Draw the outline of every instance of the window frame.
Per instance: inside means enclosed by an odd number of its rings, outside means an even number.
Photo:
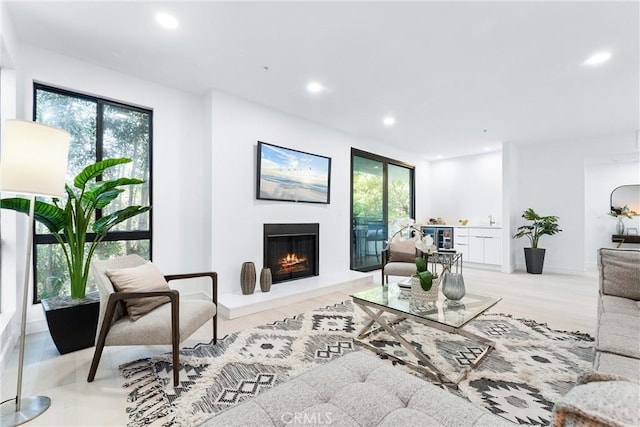
[[[37,122],[37,91],[41,90],[88,101],[96,103],[96,162],[103,160],[103,140],[104,128],[103,119],[105,106],[112,106],[131,110],[147,114],[149,118],[149,144],[148,148],[149,162],[149,206],[153,206],[153,110],[102,97],[86,94],[33,81],[33,89],[32,116],[34,122]],[[149,229],[145,231],[113,231],[107,233],[102,242],[149,240],[149,257],[151,261],[153,254],[153,208],[148,211],[149,217]],[[59,244],[51,233],[43,234],[38,234],[34,226],[33,237],[33,255],[32,259],[33,271],[33,304],[40,303],[37,287],[37,245],[46,244]],[[97,233],[87,233],[87,240],[93,239]],[[96,220],[102,216],[102,209],[96,211]],[[102,176],[98,176],[97,180],[101,180]]]

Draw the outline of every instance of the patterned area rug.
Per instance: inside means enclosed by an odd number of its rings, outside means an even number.
[[[355,346],[352,339],[368,318],[349,301],[341,303],[227,336],[214,345],[208,343],[181,350],[180,387],[172,387],[171,354],[134,361],[120,367],[125,379],[124,387],[129,390],[128,401],[129,426],[195,426],[215,414],[254,396],[312,368],[352,351],[370,351]],[[553,402],[571,388],[579,374],[590,369],[593,357],[593,339],[585,334],[556,331],[534,321],[518,319],[499,314],[484,314],[467,326],[470,331],[496,341],[496,347],[476,369],[471,371],[459,385],[459,394],[473,403],[518,424],[531,425],[545,425],[549,423]],[[483,349],[483,345],[459,336],[437,331],[409,321],[399,324],[403,336],[424,350],[431,362],[447,373],[455,374],[465,368]],[[411,362],[412,357],[391,337],[380,334],[372,337],[371,343],[403,360]],[[405,366],[405,362],[391,362],[415,375],[420,375]]]

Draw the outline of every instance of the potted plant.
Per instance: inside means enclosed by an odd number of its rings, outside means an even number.
[[[428,270],[427,265],[426,259],[423,257],[416,257],[415,260],[416,268],[416,272],[415,277],[417,277],[419,281],[421,287],[425,292],[431,290],[433,283],[433,274]]]
[[[609,215],[614,217],[618,219],[616,226],[616,235],[624,235],[625,227],[623,221],[623,217],[630,218],[638,213],[631,211],[629,207],[626,205],[622,207],[617,207],[611,206],[611,211],[610,209]]]
[[[419,305],[424,305],[432,303],[436,301],[438,296],[438,282],[434,282],[435,277],[428,269],[426,256],[435,251],[435,246],[433,243],[433,238],[429,235],[425,235],[419,229],[412,227],[416,231],[414,239],[415,248],[422,252],[423,256],[415,257],[416,272],[411,278],[411,297],[413,302]]]
[[[521,217],[533,223],[518,227],[516,234],[512,237],[517,238],[528,237],[532,246],[528,248],[524,248],[527,273],[536,274],[541,274],[543,269],[545,250],[544,248],[538,248],[539,239],[544,235],[553,235],[563,231],[559,228],[557,216],[539,216],[532,208],[528,208],[523,213]]]
[[[438,297],[438,282],[432,273],[427,269],[427,260],[423,257],[415,257],[416,273],[411,278],[411,302],[419,306],[424,306],[434,303]]]
[[[133,161],[128,158],[113,158],[100,161],[86,167],[74,178],[73,187],[65,184],[66,200],[63,204],[58,198],[53,198],[51,203],[36,200],[34,208],[34,219],[45,226],[62,248],[69,275],[70,295],[75,302],[85,300],[91,261],[98,244],[103,240],[109,230],[126,220],[149,210],[150,206],[129,206],[95,219],[96,210],[105,208],[124,191],[123,186],[141,184],[145,181],[133,178],[119,178],[112,180],[97,180],[107,169]],[[93,346],[97,321],[97,308],[96,306],[94,324],[91,338],[75,339],[80,322],[74,322],[74,328],[69,328],[69,323],[62,324],[62,334],[57,332],[57,327],[51,324],[48,311],[47,317],[52,337],[56,340],[56,335],[70,338],[90,344],[75,349]],[[29,210],[29,199],[17,198],[0,199],[0,207],[28,214]],[[91,230],[95,235],[92,239],[88,239],[87,233]],[[60,351],[60,344],[56,342]],[[63,342],[62,347],[67,348]]]

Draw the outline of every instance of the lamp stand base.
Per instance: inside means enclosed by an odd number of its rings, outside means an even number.
[[[21,399],[21,409],[16,412],[15,405],[15,400],[8,401],[6,408],[3,408],[0,423],[1,426],[17,426],[25,423],[35,418],[45,412],[51,406],[51,400],[49,397],[41,396],[33,396],[29,397],[25,397]],[[9,406],[9,403],[13,403],[13,407]]]

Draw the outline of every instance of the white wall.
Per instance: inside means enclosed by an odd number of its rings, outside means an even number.
[[[503,190],[502,199],[502,225],[503,229],[502,238],[502,266],[501,271],[507,273],[513,272],[516,268],[515,243],[511,236],[513,235],[517,226],[521,213],[517,211],[518,207],[518,181],[517,164],[518,148],[515,144],[507,142],[502,144],[502,186]]]
[[[16,214],[11,211],[0,212],[1,224],[2,251],[1,255],[0,298],[1,303],[0,312],[0,372],[3,372],[9,358],[8,356],[16,343],[19,329],[19,317],[17,309],[17,298],[18,284],[23,276],[20,274],[24,266],[18,266],[18,253],[16,233],[18,221]],[[1,2],[0,7],[0,132],[5,120],[15,118],[16,114],[16,75],[14,69],[16,45],[14,30],[6,10],[6,2]]]
[[[501,224],[502,210],[502,152],[491,152],[482,154],[437,161],[432,162],[429,182],[419,188],[419,192],[427,192],[431,197],[431,217],[441,217],[451,224],[457,224],[458,219],[467,218],[470,225],[488,225],[489,221],[488,215],[492,215],[497,224]]]
[[[615,232],[617,219],[609,215],[611,192],[618,186],[628,184],[640,184],[640,164],[637,153],[630,153],[622,158],[604,159],[599,159],[594,163],[585,165],[585,263],[587,268],[592,269],[597,268],[596,257],[597,248],[608,247],[613,247],[617,244],[611,242],[611,237]],[[634,227],[640,230],[640,217],[636,216],[632,218],[622,218],[626,227]]]
[[[585,159],[605,156],[614,153],[637,152],[634,133],[630,132],[574,141],[561,141],[540,144],[519,146],[517,152],[516,180],[518,184],[517,212],[521,213],[527,208],[532,207],[538,214],[559,216],[559,222],[562,232],[554,236],[543,236],[540,241],[540,247],[547,249],[545,260],[545,270],[575,274],[580,274],[585,271],[586,232],[585,221]],[[521,248],[528,246],[528,239],[519,239],[515,245],[516,263],[519,269],[524,269],[524,256]],[[513,225],[512,233],[517,226],[524,224],[524,219]],[[608,212],[606,201],[602,212]],[[594,175],[592,179],[601,179],[604,177]]]
[[[166,274],[211,269],[218,271],[220,279],[220,294],[238,287],[240,267],[243,261],[252,260],[260,267],[262,258],[262,224],[268,222],[319,222],[321,226],[321,273],[349,270],[349,194],[350,148],[354,147],[418,165],[415,178],[420,181],[429,168],[426,161],[414,161],[413,156],[374,142],[362,141],[309,122],[217,92],[200,97],[115,72],[32,46],[20,45],[17,67],[18,118],[31,119],[34,81],[149,108],[154,111],[153,176],[153,218],[154,232],[153,259]],[[257,139],[332,157],[332,192],[330,205],[301,204],[255,200],[255,148]],[[43,315],[39,306],[32,306],[29,312],[29,333],[43,328]],[[416,198],[417,213],[427,211],[427,196]]]
[[[159,85],[99,67],[48,51],[24,45],[20,47],[17,65],[18,87],[18,118],[32,120],[33,81],[154,109],[153,111],[153,259],[166,274],[194,271],[211,270],[210,236],[207,232],[210,219],[205,217],[211,198],[207,176],[209,165],[205,135],[209,120],[205,115],[205,98]],[[30,310],[29,319],[34,320],[42,319],[42,311],[38,305]]]
[[[348,271],[350,264],[350,151],[352,147],[415,164],[413,156],[372,142],[358,141],[349,136],[316,124],[225,94],[213,91],[211,95],[212,145],[212,261],[213,267],[220,275],[220,294],[238,291],[241,265],[246,261],[254,262],[258,270],[262,268],[263,252],[263,223],[298,223],[311,222],[320,224],[320,274]],[[331,203],[327,205],[256,200],[256,145],[258,140],[331,158]],[[416,180],[422,180],[426,162],[422,162],[416,172]],[[416,202],[417,211],[426,207],[425,197],[419,196]]]

